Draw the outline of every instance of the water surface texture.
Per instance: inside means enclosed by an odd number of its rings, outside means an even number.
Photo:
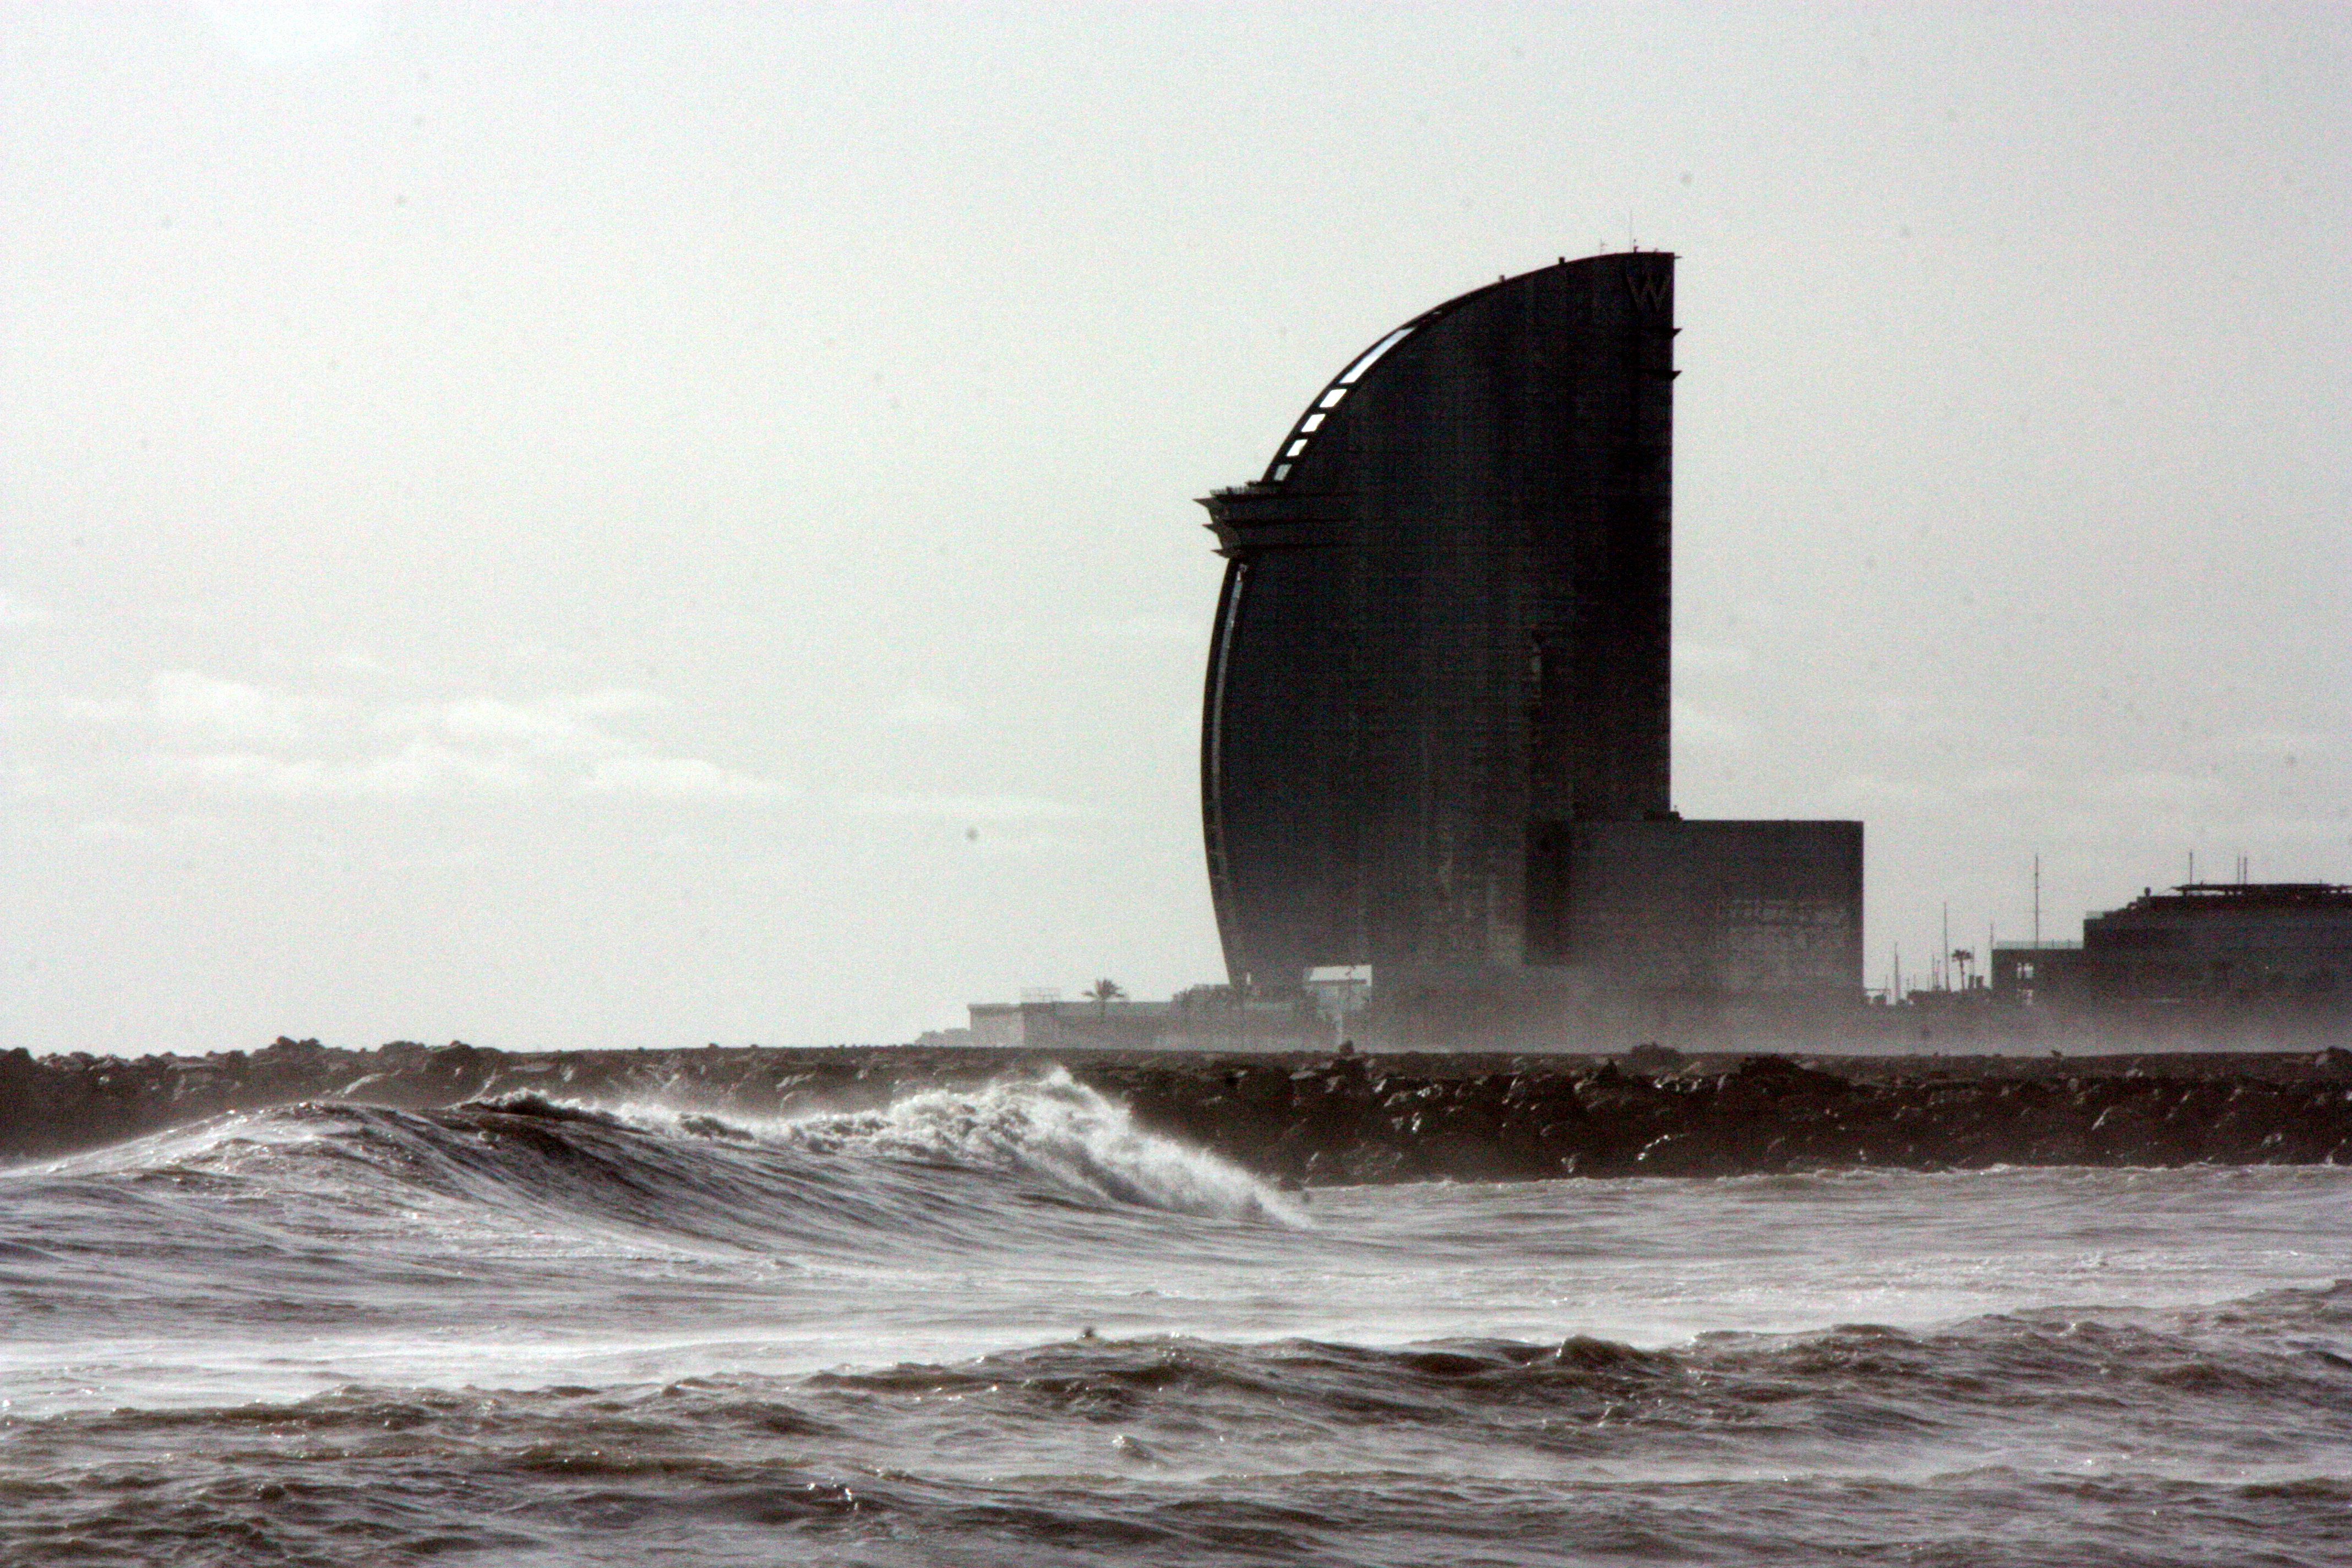
[[[1005,1563],[2316,1564],[2352,1561],[2352,1171],[2316,1167],[2008,1171],[1384,1186],[1292,1194],[1131,1125],[1118,1105],[1062,1078],[908,1096],[887,1110],[758,1124],[637,1104],[589,1107],[520,1099],[426,1114],[338,1104],[239,1115],[0,1175],[0,1557],[16,1563]]]

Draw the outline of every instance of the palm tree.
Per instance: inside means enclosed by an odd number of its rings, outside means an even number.
[[[1110,978],[1099,978],[1081,994],[1097,1003],[1098,1021],[1107,1020],[1108,1007],[1112,1001],[1124,998],[1127,994],[1119,984]]]

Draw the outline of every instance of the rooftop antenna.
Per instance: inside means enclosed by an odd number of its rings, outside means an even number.
[[[2188,870],[2187,880],[2189,885],[2194,887],[2196,880],[2194,851],[2192,847],[2188,854]]]
[[[2032,870],[2032,946],[2037,950],[2041,945],[2041,858],[2037,852],[2033,857]]]
[[[1948,900],[1945,900],[1942,907],[1942,962],[1943,978],[1938,989],[1949,990],[1951,949],[1949,932],[1949,918]]]

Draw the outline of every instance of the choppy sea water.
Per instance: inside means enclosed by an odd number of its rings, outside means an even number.
[[[66,1161],[0,1171],[0,1563],[1478,1563],[2333,1564],[2352,1561],[2352,1170],[2055,1170],[1400,1186],[1283,1194],[1213,1159],[1133,1130],[1120,1108],[1064,1079],[910,1097],[887,1111],[746,1124],[639,1104],[583,1110],[522,1100],[431,1114],[318,1106],[231,1117]]]

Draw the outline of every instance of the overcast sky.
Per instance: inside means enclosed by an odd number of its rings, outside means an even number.
[[[0,1047],[111,1051],[459,1038],[509,1047],[891,1040],[962,1020],[963,1003],[1113,975],[1139,995],[1222,977],[1201,858],[1195,746],[1204,642],[1220,570],[1192,498],[1255,475],[1307,398],[1387,328],[1494,276],[1635,241],[1679,252],[1676,804],[1689,816],[1860,816],[1867,822],[1870,976],[1927,958],[1948,899],[1958,942],[2027,934],[2031,856],[2044,856],[2044,934],[2184,873],[2352,881],[2352,11],[2123,7],[794,9],[14,6],[0,15],[0,784],[5,784]]]

